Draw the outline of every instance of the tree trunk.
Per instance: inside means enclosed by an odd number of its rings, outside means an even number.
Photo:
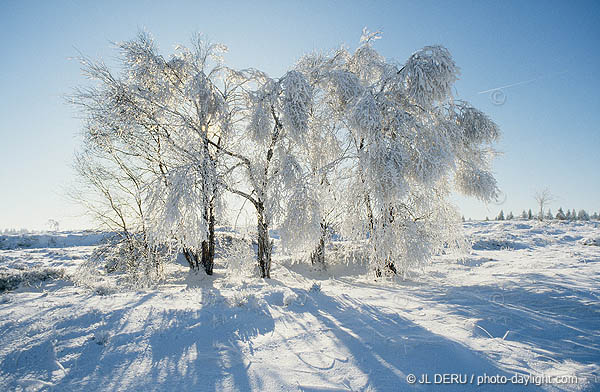
[[[377,268],[375,272],[376,276],[376,277],[380,277],[384,275],[395,275],[398,273],[396,268],[394,262],[392,261],[388,258],[385,263],[384,269],[383,271],[379,268]]]
[[[205,271],[207,275],[213,275],[215,248],[215,224],[214,209],[212,205],[211,205],[207,212],[209,225],[208,228],[208,236],[207,240],[203,241],[201,245],[201,250],[200,254],[189,249],[184,249],[183,253],[191,269],[197,272],[202,267]]]
[[[271,258],[273,243],[269,241],[269,236],[268,223],[265,219],[264,214],[264,206],[262,202],[259,202],[257,207],[258,223],[258,252],[257,259],[261,274],[261,278],[270,278]]]
[[[209,223],[208,232],[208,239],[202,242],[202,257],[201,262],[204,269],[207,275],[213,275],[214,260],[215,248],[215,235],[214,233],[215,225],[214,208],[212,202],[208,210],[208,219]]]
[[[198,257],[196,253],[189,249],[185,248],[182,253],[183,253],[190,267],[190,269],[194,270],[198,270],[199,268]]]
[[[379,268],[377,268],[375,272],[377,277],[380,277],[385,274],[388,275],[395,275],[398,273],[394,263],[391,257],[387,256],[384,265],[384,271],[383,271]],[[391,206],[388,211],[389,213],[388,220],[389,218],[389,223],[392,224],[395,218],[394,216],[393,209]],[[384,222],[384,229],[385,227],[385,220]]]
[[[321,222],[321,234],[319,242],[317,246],[313,251],[310,256],[312,265],[318,266],[324,270],[325,268],[325,243],[327,231],[327,225],[325,222]]]

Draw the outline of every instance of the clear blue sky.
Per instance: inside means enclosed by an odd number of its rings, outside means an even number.
[[[517,212],[535,206],[533,194],[536,189],[549,188],[556,198],[551,207],[600,211],[600,73],[600,2],[517,1],[513,2],[483,1],[464,2],[288,1],[143,2],[125,1],[20,1],[2,0],[0,8],[0,228],[42,229],[49,218],[58,220],[63,228],[83,227],[87,224],[78,216],[78,209],[65,199],[63,188],[72,182],[71,160],[78,143],[79,120],[61,97],[73,87],[85,83],[76,61],[68,59],[78,54],[75,48],[92,57],[115,58],[108,42],[132,39],[140,28],[151,31],[165,55],[178,43],[187,44],[192,33],[201,32],[213,41],[226,44],[230,51],[226,60],[234,67],[257,67],[278,77],[304,53],[316,49],[329,49],[345,44],[351,48],[356,47],[363,27],[383,31],[384,37],[376,46],[386,58],[402,62],[414,51],[428,44],[441,44],[448,47],[463,72],[455,93],[489,114],[501,126],[503,137],[498,147],[504,154],[496,160],[494,169],[506,199],[502,205],[485,205],[474,200],[455,198],[465,217],[481,218],[496,215],[500,209]],[[538,78],[503,90],[506,100],[503,105],[495,105],[489,95],[478,92]]]

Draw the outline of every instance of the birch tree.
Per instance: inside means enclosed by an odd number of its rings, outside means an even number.
[[[123,193],[133,198],[136,211],[134,231],[142,233],[142,241],[149,247],[168,247],[184,253],[192,269],[204,268],[208,274],[212,274],[214,259],[214,230],[216,209],[221,195],[218,178],[220,153],[228,137],[230,112],[228,103],[231,98],[228,83],[222,82],[227,71],[222,65],[220,55],[226,48],[208,44],[198,36],[193,39],[191,50],[181,46],[168,60],[159,54],[150,35],[141,32],[136,39],[116,44],[120,53],[119,64],[122,70],[118,75],[102,62],[81,58],[83,71],[93,82],[93,86],[78,89],[72,96],[72,102],[81,108],[85,120],[84,135],[88,151],[77,160],[82,175],[111,207],[113,214],[105,215],[105,223],[124,232],[129,232],[120,207]],[[100,178],[109,182],[110,175],[104,172],[109,167],[115,168],[129,183],[118,180],[112,181],[122,192],[117,195],[98,182]]]
[[[183,252],[193,269],[202,265],[208,274],[212,273],[214,250],[214,227],[224,191],[240,196],[254,207],[257,220],[257,262],[261,277],[270,278],[273,246],[268,230],[278,225],[284,245],[308,250],[314,263],[324,265],[326,235],[333,226],[349,239],[366,243],[370,251],[370,264],[376,275],[404,273],[458,240],[460,217],[447,198],[452,188],[485,201],[497,198],[498,189],[490,167],[494,152],[491,145],[499,136],[499,129],[484,113],[453,97],[452,88],[460,72],[446,47],[428,46],[416,52],[401,66],[386,60],[373,47],[380,34],[364,31],[359,46],[353,53],[343,48],[330,54],[315,53],[305,56],[280,78],[273,78],[257,69],[233,70],[222,65],[220,54],[225,48],[195,39],[190,50],[181,46],[169,60],[160,55],[147,33],[119,45],[122,74],[115,76],[105,64],[82,59],[85,71],[98,85],[78,91],[73,98],[85,114],[86,153],[81,156],[81,172],[104,201],[104,219],[127,233],[131,226],[122,216],[134,221],[133,231],[149,249],[167,248]]]
[[[281,218],[288,201],[292,200],[297,191],[301,190],[302,169],[296,155],[300,144],[305,142],[309,127],[308,119],[312,104],[312,89],[303,75],[293,69],[278,79],[273,79],[258,70],[247,70],[238,72],[238,84],[254,87],[244,91],[240,114],[242,119],[238,128],[241,137],[239,143],[233,147],[229,155],[232,159],[239,161],[229,170],[234,181],[241,176],[242,180],[230,185],[227,189],[249,201],[255,208],[257,219],[257,240],[258,244],[257,261],[261,278],[270,278],[273,243],[269,236],[269,231],[276,219]]]
[[[537,203],[539,207],[538,219],[541,221],[544,219],[544,210],[547,205],[553,201],[553,197],[549,190],[545,189],[541,191],[536,191],[534,195],[534,198]]]
[[[353,174],[347,179],[344,200],[347,213],[342,226],[344,235],[355,240],[367,239],[372,255],[370,262],[377,275],[407,271],[414,265],[429,259],[431,255],[457,240],[459,216],[447,200],[453,179],[456,190],[487,201],[497,198],[498,188],[489,166],[494,154],[491,145],[499,136],[498,127],[484,114],[466,102],[455,100],[451,89],[460,72],[447,49],[440,46],[428,46],[416,52],[401,67],[387,61],[373,48],[373,43],[381,35],[364,30],[359,48],[352,53],[342,49],[328,56],[320,54],[308,56],[301,61],[306,75],[310,76],[331,113],[346,131],[342,136],[341,145],[347,145],[350,151],[343,163]]]

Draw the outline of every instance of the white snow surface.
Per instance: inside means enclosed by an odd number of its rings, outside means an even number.
[[[60,277],[24,279],[18,287],[0,292],[0,390],[113,391],[179,390],[183,391],[246,390],[266,391],[429,390],[600,390],[600,225],[596,222],[581,223],[511,221],[464,223],[464,230],[474,246],[461,262],[457,255],[440,255],[421,271],[403,279],[377,281],[359,266],[331,265],[326,272],[315,271],[307,264],[293,264],[289,258],[275,258],[271,280],[230,278],[218,259],[214,277],[190,274],[185,265],[171,265],[168,280],[156,288],[143,291],[116,290],[109,274],[96,280],[84,279],[78,266],[89,256],[102,236],[97,233],[62,234],[23,243],[0,235],[0,276],[23,276],[32,271],[61,270]],[[438,385],[444,374],[464,377],[451,384]],[[531,377],[529,386],[511,382],[514,376]],[[576,376],[577,382],[563,383],[564,377]],[[409,374],[418,377],[415,384],[408,383]],[[424,374],[431,384],[419,383]],[[503,381],[502,376],[508,377],[505,385],[492,384]]]

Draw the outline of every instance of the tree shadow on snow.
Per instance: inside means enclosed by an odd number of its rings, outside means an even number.
[[[554,362],[571,360],[586,365],[600,364],[600,336],[597,331],[600,324],[600,297],[588,290],[572,287],[566,282],[554,281],[547,276],[539,274],[523,275],[523,280],[528,282],[522,287],[463,286],[417,294],[422,296],[427,295],[427,300],[448,305],[451,313],[479,320],[476,328],[483,337],[489,334],[495,338],[506,335],[505,339],[526,344],[532,347],[532,353],[538,355],[540,360]]]
[[[51,336],[18,353],[9,354],[0,365],[0,372],[11,375],[10,388],[27,385],[27,379],[36,378],[39,386],[47,385],[56,390],[116,390],[139,391],[170,390],[251,390],[244,358],[237,344],[273,330],[274,322],[266,307],[230,306],[218,291],[212,287],[203,287],[189,292],[198,296],[198,306],[191,309],[168,309],[153,307],[148,301],[161,293],[150,293],[118,309],[107,312],[85,309],[81,312],[50,326],[55,331]]]
[[[290,306],[290,310],[310,313],[324,326],[328,334],[347,350],[354,364],[368,376],[368,384],[357,387],[362,390],[369,388],[380,391],[397,390],[429,390],[441,388],[450,391],[461,391],[476,387],[477,376],[490,375],[513,376],[500,368],[482,354],[471,349],[457,342],[436,334],[394,313],[383,312],[379,309],[342,294],[339,300],[320,292],[315,293],[294,289],[298,296],[307,300],[302,304]],[[459,374],[468,376],[468,382],[442,385],[435,384],[435,374]],[[409,384],[406,377],[410,374],[420,377],[425,371],[431,384]],[[505,385],[484,385],[485,390],[507,390]],[[301,390],[313,391],[326,390],[318,387],[301,387]],[[356,388],[351,385],[339,385],[340,389]],[[526,389],[534,391],[541,389],[532,385]],[[471,375],[475,377],[473,384],[470,379]]]

